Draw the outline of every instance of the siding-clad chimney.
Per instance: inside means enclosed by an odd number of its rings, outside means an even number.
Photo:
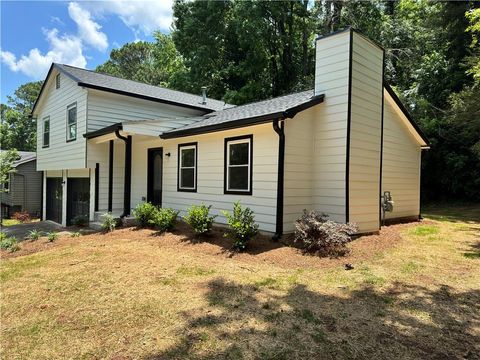
[[[321,108],[315,130],[315,153],[320,154],[314,167],[316,179],[314,193],[315,207],[332,215],[333,220],[357,222],[361,232],[378,231],[380,224],[380,170],[382,139],[383,85],[383,49],[351,28],[316,39],[315,95],[325,94],[325,101]]]

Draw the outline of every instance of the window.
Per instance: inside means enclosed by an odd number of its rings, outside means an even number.
[[[11,174],[9,173],[6,178],[5,182],[3,184],[3,191],[5,192],[9,192],[10,188],[10,184]]]
[[[50,117],[45,117],[43,120],[43,147],[47,147],[49,146],[50,122]]]
[[[252,195],[252,162],[253,156],[252,148],[253,136],[251,135],[225,139],[225,156],[224,193]]]
[[[187,144],[180,144],[178,147],[178,191],[185,191],[196,192],[197,170],[197,143],[191,143]]]
[[[55,79],[56,89],[59,89],[60,87],[60,74],[57,74]]]
[[[77,112],[76,103],[73,104],[68,106],[67,109],[67,141],[72,141],[76,139],[77,135]]]

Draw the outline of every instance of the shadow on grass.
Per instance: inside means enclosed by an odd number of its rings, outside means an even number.
[[[463,256],[469,259],[480,259],[480,242],[478,242],[478,243],[470,245],[470,249],[463,253]]]
[[[432,205],[425,206],[422,210],[422,215],[423,217],[439,221],[461,222],[465,222],[480,223],[480,204],[458,205],[440,204]]]
[[[178,341],[170,349],[143,358],[144,360],[167,359],[240,359],[244,358],[267,359],[384,359],[401,358],[442,359],[453,358],[478,359],[480,339],[478,328],[480,320],[480,290],[457,293],[445,285],[434,290],[396,282],[388,291],[381,293],[368,285],[339,297],[312,291],[300,284],[294,285],[286,294],[280,295],[275,291],[260,286],[239,284],[218,278],[207,283],[205,296],[208,306],[191,313],[185,313],[185,325],[179,332]]]

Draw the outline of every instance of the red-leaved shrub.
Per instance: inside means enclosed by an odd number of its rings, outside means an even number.
[[[308,211],[304,210],[303,215],[295,223],[296,230],[295,233],[295,242],[300,243],[305,252],[314,253],[323,256],[335,256],[344,255],[349,252],[345,245],[351,241],[351,235],[355,234],[358,230],[357,226],[351,223],[343,224],[328,220],[328,214],[320,213],[315,210]]]
[[[21,223],[30,222],[31,220],[30,216],[28,212],[22,211],[24,212],[17,212],[13,213],[12,218],[13,219],[14,219],[21,222]]]

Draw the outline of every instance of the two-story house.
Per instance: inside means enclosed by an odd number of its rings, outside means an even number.
[[[304,209],[315,209],[327,213],[336,221],[358,223],[361,232],[378,231],[381,225],[382,192],[390,191],[395,201],[393,212],[387,214],[388,219],[418,219],[420,215],[420,169],[422,149],[428,148],[428,142],[390,87],[384,83],[384,50],[356,31],[347,29],[316,40],[315,89],[235,107],[209,98],[166,89],[60,64],[53,63],[32,113],[38,124],[37,169],[43,171],[44,217],[67,226],[75,216],[85,214],[93,221],[96,213],[111,212],[119,216],[128,216],[136,205],[144,201],[183,211],[192,204],[210,204],[219,222],[225,222],[220,210],[230,210],[237,199],[254,211],[261,230],[281,235],[294,229],[294,221]]]

